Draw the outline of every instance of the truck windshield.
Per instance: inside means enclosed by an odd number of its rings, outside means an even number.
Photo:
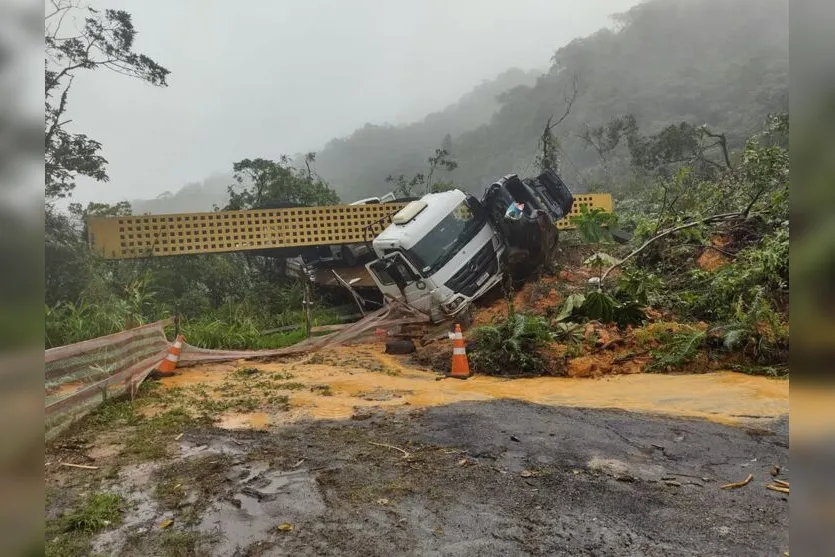
[[[466,201],[465,201],[460,204],[413,247],[408,251],[412,259],[417,263],[424,275],[431,275],[445,264],[481,230],[485,221],[480,212],[474,213]]]

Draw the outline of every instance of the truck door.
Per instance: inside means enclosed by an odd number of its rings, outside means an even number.
[[[427,284],[409,262],[398,252],[393,252],[380,259],[368,264],[368,268],[378,281],[384,294],[389,294],[405,300],[411,306],[428,314],[431,309],[431,292]],[[393,289],[395,285],[399,295],[395,294]]]

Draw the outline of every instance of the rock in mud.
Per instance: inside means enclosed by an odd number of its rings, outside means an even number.
[[[416,348],[414,343],[412,340],[404,339],[394,339],[386,342],[385,354],[410,354],[415,352]]]

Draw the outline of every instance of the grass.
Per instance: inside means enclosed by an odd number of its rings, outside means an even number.
[[[266,319],[259,315],[241,311],[219,311],[190,319],[183,323],[182,333],[191,345],[213,349],[274,349],[286,347],[298,343],[306,338],[303,328],[265,335],[261,331],[281,326],[300,324],[304,322],[304,314],[300,311],[291,311]],[[327,325],[339,323],[338,315],[332,310],[314,310],[313,325]]]
[[[125,547],[130,550],[130,555],[156,555],[162,557],[196,557],[203,554],[199,547],[202,542],[211,543],[215,537],[191,530],[180,530],[171,529],[160,532],[148,533],[133,533],[129,535]]]
[[[665,339],[660,347],[649,352],[655,360],[645,369],[649,371],[664,371],[668,369],[676,370],[693,361],[700,352],[707,338],[707,332],[697,330],[690,332],[675,332]]]
[[[45,556],[50,557],[64,557],[87,556],[91,554],[91,544],[93,535],[103,530],[117,526],[123,521],[125,502],[120,495],[108,492],[99,492],[92,494],[69,510],[64,516],[47,522],[46,527],[46,534],[49,539],[45,547]]]
[[[116,493],[103,492],[92,494],[79,506],[72,510],[62,520],[65,531],[78,531],[88,533],[95,533],[109,526],[114,526],[121,522],[124,512],[124,499]]]
[[[325,384],[318,385],[313,385],[310,389],[310,391],[318,394],[322,396],[333,396],[333,392],[330,386]]]
[[[282,390],[302,390],[306,388],[305,384],[298,382],[285,382],[281,383],[277,383],[274,388]]]
[[[143,419],[130,436],[126,444],[125,452],[134,456],[141,460],[155,460],[169,456],[168,446],[174,435],[179,433],[186,429],[207,423],[206,418],[196,418],[183,408],[175,408],[148,418]]]
[[[263,372],[261,369],[253,367],[247,367],[243,368],[236,369],[233,375],[238,378],[247,378],[259,374]]]
[[[275,409],[285,411],[289,409],[289,397],[286,395],[272,395],[267,398],[267,403]]]
[[[160,535],[159,543],[163,552],[163,557],[193,557],[197,555],[197,546],[203,537],[198,532],[192,531],[183,531],[169,530]]]

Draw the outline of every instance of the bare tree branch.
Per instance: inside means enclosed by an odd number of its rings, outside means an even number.
[[[742,214],[746,219],[754,205],[759,199],[766,190],[767,188],[764,186],[759,189],[745,209]]]
[[[721,147],[723,155],[726,165],[729,170],[733,170],[733,167],[731,163],[728,149],[726,137],[724,133],[717,133],[711,132],[706,124],[701,126],[701,131],[706,135],[713,138],[718,139],[718,143]]]
[[[572,88],[571,93],[565,93],[564,97],[565,105],[565,109],[563,114],[557,121],[552,124],[553,115],[548,119],[548,123],[546,126],[546,132],[550,132],[564,121],[570,113],[572,107],[578,96],[578,85],[579,77],[577,73],[574,73],[572,80]]]
[[[70,76],[69,82],[62,92],[58,107],[55,110],[52,114],[48,113],[48,118],[52,118],[52,122],[46,133],[45,140],[45,144],[49,145],[56,130],[63,124],[60,120],[60,116],[65,112],[68,94],[73,81],[73,76]]]
[[[599,283],[601,287],[605,279],[611,271],[625,263],[625,262],[641,252],[647,247],[658,240],[675,232],[703,224],[736,218],[743,216],[742,212],[733,212],[714,215],[673,227],[658,234],[652,237],[639,247],[611,266],[601,275]]]

